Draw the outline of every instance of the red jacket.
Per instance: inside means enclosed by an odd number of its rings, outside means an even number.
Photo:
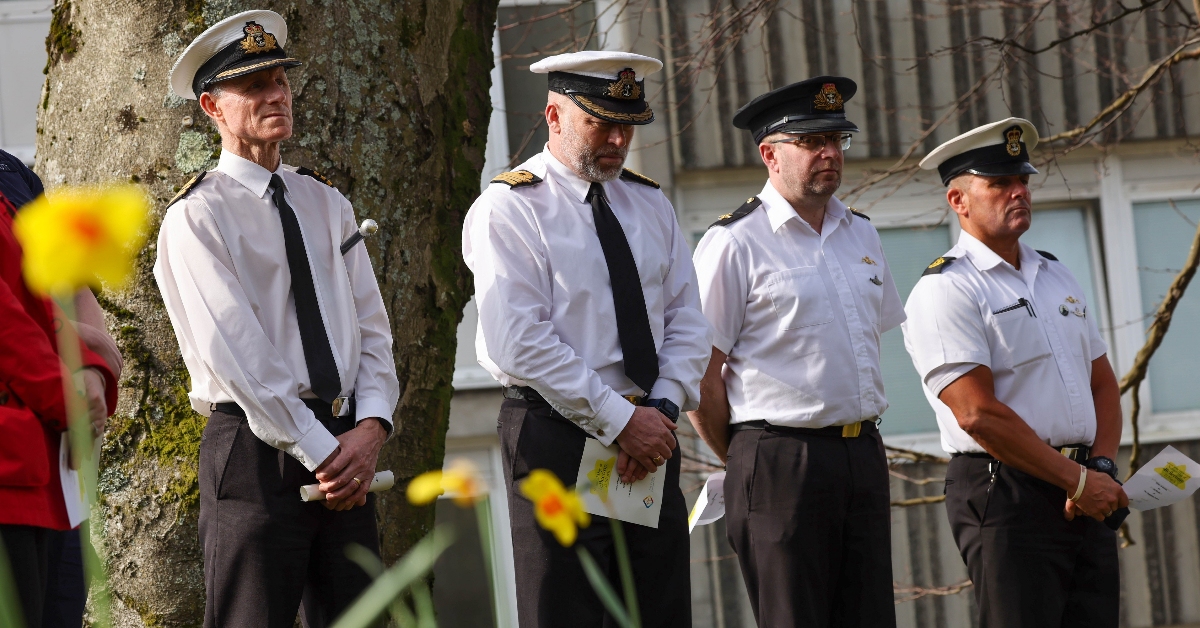
[[[10,227],[16,211],[0,189],[0,524],[16,524],[63,530],[70,528],[58,472],[60,436],[67,428],[62,377],[63,366],[58,357],[54,329],[57,323],[51,301],[33,296],[24,283],[21,272],[21,249]],[[116,381],[102,357],[81,346],[84,365],[96,367],[105,375],[108,408],[115,409],[117,393]]]

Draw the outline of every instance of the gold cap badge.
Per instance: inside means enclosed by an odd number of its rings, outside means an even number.
[[[253,54],[264,53],[276,49],[277,45],[275,36],[265,31],[264,27],[253,21],[248,21],[243,28],[243,32],[245,36],[241,41],[241,47],[247,53]]]
[[[619,72],[617,81],[609,84],[608,89],[608,95],[611,97],[626,100],[635,100],[641,97],[641,87],[637,84],[635,70],[628,68]]]
[[[1006,146],[1006,150],[1009,155],[1014,157],[1019,155],[1021,151],[1021,147],[1020,143],[1023,131],[1020,126],[1014,126],[1005,131],[1005,136],[1007,140]]]
[[[834,83],[824,83],[820,92],[814,98],[813,108],[817,110],[832,111],[837,111],[843,109],[843,98]]]

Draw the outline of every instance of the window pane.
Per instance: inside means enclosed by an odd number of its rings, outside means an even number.
[[[1085,299],[1091,311],[1099,315],[1099,310],[1105,306],[1097,302],[1089,235],[1087,230],[1085,210],[1081,208],[1066,208],[1068,209],[1035,210],[1031,228],[1021,237],[1021,241],[1035,249],[1051,253],[1069,269],[1083,289]],[[1101,319],[1096,317],[1098,325]]]
[[[886,397],[890,405],[879,428],[884,435],[890,435],[938,431],[933,411],[924,396],[919,377],[905,348],[901,329],[897,328],[883,334],[881,340],[880,357]],[[949,226],[880,229],[879,232],[885,254],[902,301],[906,300],[922,273],[932,260],[943,254],[951,247]]]
[[[1146,317],[1143,325],[1148,328],[1154,313],[1164,297],[1172,281],[1185,262],[1200,216],[1200,201],[1175,201],[1175,207],[1166,202],[1134,204],[1134,216],[1142,310]],[[1152,411],[1160,412],[1200,409],[1200,386],[1196,385],[1195,356],[1200,354],[1200,335],[1193,332],[1200,324],[1200,297],[1194,281],[1175,309],[1167,340],[1159,348],[1150,363],[1148,377]]]

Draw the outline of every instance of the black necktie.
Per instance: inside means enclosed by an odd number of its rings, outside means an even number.
[[[623,355],[623,364],[626,375],[648,395],[658,377],[659,371],[655,346],[648,318],[645,300],[636,263],[623,229],[608,203],[601,184],[592,182],[587,198],[591,205],[598,236],[608,268],[616,315],[617,328]]]
[[[341,394],[341,383],[328,336],[321,316],[310,265],[297,218],[294,211],[285,200],[283,183],[279,175],[272,175],[271,182],[273,200],[279,211],[283,229],[286,254],[292,280],[291,286],[295,301],[299,331],[309,375],[312,392],[323,401],[330,403]]]

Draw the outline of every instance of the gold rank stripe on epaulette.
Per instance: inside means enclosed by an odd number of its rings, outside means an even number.
[[[709,228],[717,226],[726,226],[748,215],[761,205],[761,200],[757,197],[750,197],[743,205],[733,212],[720,216],[717,221],[711,224]]]
[[[634,171],[627,169],[623,169],[620,178],[624,180],[633,182],[659,189],[661,188],[659,183],[652,179]]]
[[[506,184],[511,188],[515,188],[525,186],[532,186],[540,183],[544,180],[527,170],[518,170],[501,173],[492,179],[490,183],[502,183]]]
[[[167,207],[169,207],[184,197],[197,185],[201,182],[207,173],[207,170],[201,170],[198,174],[182,187],[178,193],[168,202]]]
[[[870,217],[867,215],[859,211],[852,207],[850,207],[849,210],[851,213],[868,221],[870,221]]]
[[[316,171],[306,167],[297,167],[297,173],[303,175],[308,176],[332,188],[337,188],[330,180]]]
[[[957,259],[956,257],[946,256],[936,258],[922,273],[922,276],[942,273],[945,269],[951,265],[953,261]]]

